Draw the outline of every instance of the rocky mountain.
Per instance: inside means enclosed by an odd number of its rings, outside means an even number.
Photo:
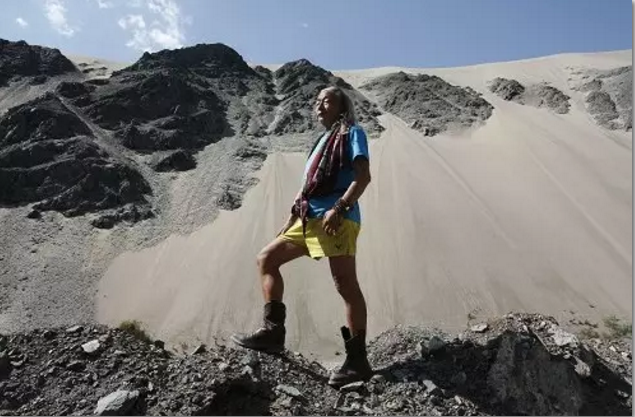
[[[8,83],[26,79],[33,84],[39,84],[52,77],[68,73],[79,72],[75,65],[58,50],[35,45],[30,45],[23,41],[13,42],[4,39],[0,39],[0,87],[6,86]]]
[[[97,125],[113,133],[114,138],[127,148],[142,153],[160,151],[183,150],[197,150],[224,137],[240,134],[257,135],[261,127],[257,122],[267,113],[272,111],[272,103],[268,100],[267,82],[248,66],[236,52],[223,45],[201,45],[187,49],[172,51],[163,51],[153,55],[145,54],[133,65],[116,72],[107,80],[96,83],[63,84],[59,86],[58,93],[66,97]]]
[[[313,116],[313,101],[320,89],[333,84],[341,86],[350,93],[358,107],[359,119],[373,136],[382,130],[376,117],[380,113],[364,96],[341,79],[305,60],[290,63],[273,72],[251,68],[236,51],[223,44],[205,44],[177,50],[166,50],[151,54],[147,52],[134,64],[112,73],[111,77],[59,82],[52,91],[11,110],[0,118],[0,127],[7,137],[0,142],[0,178],[10,181],[11,186],[0,192],[0,202],[14,206],[35,203],[34,210],[57,210],[68,216],[98,211],[101,215],[91,223],[98,227],[110,227],[123,220],[134,223],[154,215],[151,202],[144,195],[154,194],[149,180],[144,177],[142,163],[158,172],[185,171],[196,168],[196,153],[208,145],[226,137],[260,138],[271,136],[299,134],[317,135],[321,129]],[[2,41],[0,53],[2,73],[17,76],[50,76],[78,69],[58,51],[18,42]],[[239,151],[241,158],[263,162],[264,151],[250,152],[267,145],[251,145]],[[229,191],[221,197],[220,205],[231,210],[239,207],[240,196]],[[88,147],[100,158],[78,162],[86,153]],[[72,171],[71,165],[88,164],[94,167]],[[108,165],[103,161],[113,159],[125,162]],[[41,151],[45,146],[55,146],[55,151]],[[82,146],[75,145],[81,136]],[[53,145],[46,141],[56,139]]]
[[[373,92],[377,95],[379,102],[383,109],[396,115],[409,123],[411,127],[423,132],[427,136],[434,136],[449,130],[461,130],[484,123],[492,114],[493,106],[472,89],[453,85],[439,77],[425,74],[414,75],[398,72],[379,77],[361,86],[361,89]]]
[[[262,163],[268,147],[283,148],[300,141],[306,149],[320,130],[313,115],[313,102],[319,90],[329,85],[339,85],[353,98],[359,119],[371,138],[376,138],[384,130],[377,118],[381,113],[378,106],[397,115],[428,137],[448,131],[458,131],[485,123],[495,108],[470,87],[455,86],[436,76],[398,72],[379,77],[356,89],[341,78],[305,59],[287,63],[274,71],[259,67],[251,68],[236,51],[223,44],[202,44],[182,49],[143,54],[139,60],[105,78],[89,78],[57,50],[4,40],[0,44],[0,77],[4,84],[25,78],[49,78],[68,73],[80,74],[76,80],[51,84],[50,91],[12,109],[0,118],[0,128],[10,137],[0,141],[0,175],[12,184],[0,192],[0,202],[13,206],[34,204],[33,210],[57,210],[68,216],[98,211],[99,217],[91,221],[97,227],[111,227],[122,220],[134,222],[159,214],[147,196],[155,193],[144,167],[160,173],[193,170],[197,165],[197,153],[210,144],[229,137],[252,138],[250,147],[259,150],[255,163]],[[627,126],[632,102],[625,89],[630,68],[599,74],[582,88],[588,92],[589,111],[598,122],[608,127]],[[543,84],[524,86],[517,81],[498,77],[490,82],[490,90],[503,98],[565,114],[569,111],[569,97],[553,87]],[[104,169],[67,172],[71,160],[83,155],[87,148],[98,150],[99,157],[121,161]],[[225,207],[238,208],[240,196],[232,192],[222,200],[235,201]],[[56,139],[54,153],[39,150],[52,145],[42,140]],[[376,95],[379,104],[372,103],[363,91]],[[90,194],[93,203],[81,202],[83,194]],[[61,138],[51,129],[68,129]],[[82,146],[75,145],[81,135]],[[38,110],[26,117],[31,108]]]
[[[148,334],[169,329],[204,337],[217,333],[219,321],[237,328],[248,324],[245,302],[253,296],[245,267],[287,214],[287,194],[299,184],[288,179],[301,169],[307,150],[321,131],[312,113],[315,96],[325,86],[339,85],[354,99],[359,120],[378,152],[371,154],[376,174],[365,211],[377,224],[406,218],[409,230],[368,228],[363,255],[369,294],[379,325],[413,318],[412,311],[462,316],[464,305],[498,309],[507,302],[526,305],[564,293],[572,305],[582,296],[584,306],[601,314],[625,302],[614,294],[623,292],[631,260],[623,230],[631,170],[622,152],[633,148],[623,131],[632,129],[632,66],[605,66],[569,71],[568,89],[560,72],[548,82],[539,81],[565,65],[543,63],[526,80],[524,64],[459,72],[382,70],[342,75],[302,59],[271,69],[248,65],[238,52],[223,44],[208,44],[144,54],[134,64],[114,70],[97,60],[92,64],[72,62],[57,50],[0,39],[0,248],[0,408],[1,415],[122,414],[418,415],[583,414],[632,414],[632,358],[629,338],[594,335],[582,339],[546,315],[514,314],[468,325],[465,331],[452,335],[429,327],[394,327],[369,341],[369,355],[376,373],[372,380],[335,391],[326,385],[327,367],[294,351],[275,356],[256,354],[225,345],[171,346],[127,325],[125,329],[94,325],[102,306],[130,315],[132,303],[143,320],[160,316],[150,305],[169,311],[172,317],[156,319]],[[306,279],[293,310],[293,318],[311,316],[319,274],[300,265],[292,273]],[[333,346],[322,328],[324,315],[308,323],[295,322],[292,334]],[[595,289],[596,265],[606,268],[607,283],[596,300],[577,288]],[[246,192],[265,179],[250,207],[241,211]],[[561,125],[538,124],[543,113]],[[219,297],[214,303],[200,295],[206,292]],[[320,311],[336,309],[320,299]],[[562,227],[562,235],[548,234],[553,226]],[[227,300],[240,299],[240,313]],[[536,125],[547,140],[535,140]],[[465,140],[453,141],[451,135],[460,132]],[[107,287],[100,287],[114,264]],[[121,277],[121,287],[113,284],[112,275]],[[123,293],[133,302],[120,302]]]
[[[320,90],[329,86],[336,86],[340,87],[349,94],[355,106],[359,121],[365,128],[371,136],[376,137],[383,129],[376,118],[380,113],[376,105],[372,103],[358,91],[342,79],[304,59],[284,64],[273,73],[268,73],[276,89],[276,93],[281,101],[274,120],[270,128],[270,133],[279,134],[298,133],[318,130],[317,120],[312,116],[315,99]]]
[[[130,162],[126,161],[99,144],[90,128],[54,94],[48,93],[40,98],[11,109],[0,121],[0,181],[3,185],[0,189],[0,203],[11,206],[27,203],[35,203],[29,216],[38,218],[41,211],[52,210],[58,211],[67,216],[76,216],[91,212],[100,211],[105,214],[93,225],[103,227],[119,220],[137,221],[152,215],[146,196],[152,192],[149,184]]]
[[[327,386],[328,370],[299,354],[287,351],[279,355],[262,354],[223,345],[183,347],[182,351],[167,350],[161,340],[150,340],[140,328],[133,324],[117,329],[89,325],[39,330],[0,337],[0,412],[4,415],[393,415],[629,415],[632,411],[631,352],[628,341],[595,339],[585,342],[562,330],[553,318],[539,315],[509,314],[503,317],[476,324],[455,336],[432,329],[413,327],[397,327],[384,332],[370,342],[369,355],[375,374],[369,382],[348,385],[336,390]]]

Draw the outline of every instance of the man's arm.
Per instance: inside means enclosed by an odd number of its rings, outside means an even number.
[[[364,192],[371,181],[371,177],[368,158],[363,157],[358,157],[353,162],[353,167],[355,175],[355,179],[352,182],[343,196],[342,199],[350,206],[355,204]]]
[[[353,180],[342,198],[349,207],[353,205],[361,196],[370,182],[371,178],[368,159],[364,157],[357,157],[353,162],[353,167],[355,175],[355,179]],[[336,233],[342,219],[344,212],[340,204],[343,201],[339,200],[332,209],[326,213],[322,222],[322,226],[326,233],[332,235]]]

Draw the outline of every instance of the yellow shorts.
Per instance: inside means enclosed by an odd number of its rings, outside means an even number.
[[[291,242],[307,249],[311,258],[318,259],[325,257],[346,256],[352,256],[356,254],[356,246],[357,240],[360,230],[360,225],[352,220],[344,219],[340,225],[335,235],[329,235],[322,229],[322,219],[309,219],[306,229],[306,238],[303,234],[301,220],[297,220],[295,224],[285,233],[279,236],[283,240]]]

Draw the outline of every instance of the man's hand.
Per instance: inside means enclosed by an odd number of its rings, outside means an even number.
[[[329,235],[335,235],[340,225],[343,217],[334,210],[332,209],[327,211],[323,218],[322,222],[322,226],[325,232]]]
[[[292,214],[293,215],[290,215],[286,222],[280,230],[276,236],[279,236],[287,232],[294,224],[297,221],[298,217]]]

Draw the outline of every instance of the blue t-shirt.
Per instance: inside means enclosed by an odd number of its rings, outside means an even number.
[[[309,205],[308,216],[311,218],[322,218],[327,211],[333,208],[336,201],[342,197],[352,182],[354,181],[355,175],[352,165],[353,160],[358,157],[364,157],[369,160],[369,155],[367,139],[365,132],[359,125],[354,125],[349,128],[349,143],[347,155],[351,163],[351,167],[346,167],[339,172],[334,192],[330,195],[309,199]],[[318,150],[323,147],[329,135],[330,131],[326,131],[323,135],[306,163],[304,174],[304,181],[306,181],[307,172]],[[359,204],[357,201],[352,208],[345,214],[345,218],[361,224],[361,217]]]

